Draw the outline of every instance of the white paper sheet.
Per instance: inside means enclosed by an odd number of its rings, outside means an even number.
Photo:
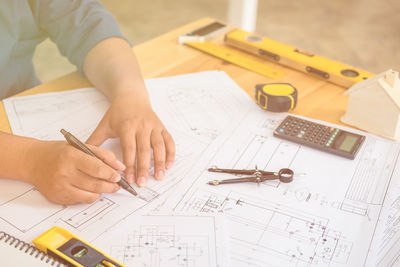
[[[134,199],[124,192],[104,196],[94,204],[65,207],[49,203],[31,186],[20,182],[0,180],[0,227],[26,240],[30,240],[51,226],[59,225],[90,241],[96,242],[115,230],[120,223],[135,216],[144,215],[204,215],[225,214],[229,236],[231,266],[393,266],[398,259],[400,249],[397,241],[400,234],[397,227],[400,215],[398,211],[399,181],[400,177],[399,162],[400,144],[367,134],[367,139],[354,161],[319,151],[273,137],[272,131],[286,115],[269,113],[260,109],[222,72],[207,72],[197,74],[146,81],[154,108],[174,137],[177,144],[177,161],[163,182],[150,181],[148,194],[156,196],[151,202]],[[15,133],[41,138],[61,138],[58,132],[61,127],[70,130],[84,140],[96,125],[88,123],[100,119],[107,106],[103,96],[89,96],[94,89],[83,89],[89,102],[97,98],[101,104],[80,105],[82,96],[68,102],[64,106],[61,100],[57,108],[44,106],[49,100],[35,103],[40,97],[26,97],[27,103],[14,99],[4,101]],[[260,169],[273,170],[289,167],[297,173],[307,173],[306,177],[297,177],[290,185],[271,180],[257,186],[251,183],[212,186],[205,184],[211,179],[233,178],[229,175],[209,173],[205,170],[213,164],[223,168],[253,168],[256,164]],[[86,114],[82,109],[87,110],[87,115],[80,115],[81,124],[76,128],[68,118],[69,114]],[[118,153],[118,140],[112,140],[104,146]],[[126,240],[112,244],[116,246],[126,246]],[[26,211],[26,214],[14,214],[13,209]],[[47,128],[43,120],[52,122]]]
[[[234,131],[223,133],[212,146],[219,148],[209,152],[188,176],[197,176],[187,180],[187,185],[182,185],[179,197],[172,201],[170,208],[180,213],[193,214],[225,214],[230,232],[230,259],[233,266],[375,266],[375,255],[370,256],[371,260],[367,259],[370,248],[377,241],[373,239],[389,183],[397,177],[399,167],[396,162],[400,151],[400,145],[385,139],[369,135],[355,160],[350,160],[273,137],[273,130],[285,116],[256,111],[248,114]],[[253,169],[256,165],[262,170],[276,171],[282,168],[291,168],[297,173],[306,173],[306,177],[296,177],[292,183],[286,184],[275,181],[264,182],[258,186],[252,183],[211,186],[207,182],[216,179],[233,178],[232,175],[206,172],[208,168],[214,165],[224,168]]]
[[[128,266],[146,267],[150,266],[155,267],[168,267],[177,266],[198,267],[229,266],[223,265],[224,255],[224,233],[218,217],[202,216],[133,216],[128,219],[123,221],[114,228],[112,232],[108,232],[94,242],[99,247],[103,247],[107,253],[112,257]]]
[[[0,227],[24,240],[29,241],[54,225],[61,226],[90,241],[100,236],[111,227],[132,214],[144,212],[151,201],[162,207],[162,199],[172,194],[173,190],[183,179],[187,179],[186,174],[223,130],[238,122],[237,118],[244,116],[253,107],[252,102],[240,88],[223,72],[213,71],[165,78],[147,80],[146,84],[149,91],[153,107],[175,139],[177,151],[175,164],[167,173],[163,181],[157,182],[151,177],[145,193],[150,197],[148,202],[133,197],[123,190],[113,194],[105,194],[97,201],[89,205],[63,206],[50,203],[32,186],[18,181],[0,179]],[[4,102],[12,130],[16,134],[47,140],[64,140],[59,131],[62,127],[82,140],[86,140],[106,110],[109,104],[106,98],[94,88],[92,88],[5,99]],[[119,140],[110,140],[102,146],[111,150],[121,158]],[[14,213],[15,209],[25,212]],[[26,215],[30,215],[28,221]]]

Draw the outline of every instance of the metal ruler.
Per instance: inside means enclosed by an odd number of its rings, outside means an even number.
[[[280,70],[259,61],[254,60],[235,51],[231,49],[212,43],[208,41],[202,42],[185,42],[185,45],[192,47],[214,56],[222,59],[226,61],[234,64],[251,71],[273,79],[277,79],[283,76],[284,72]]]

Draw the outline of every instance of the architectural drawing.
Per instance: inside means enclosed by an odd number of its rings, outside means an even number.
[[[347,240],[340,231],[330,228],[329,219],[281,205],[235,192],[230,192],[226,195],[218,195],[214,193],[201,191],[194,195],[182,208],[184,212],[209,214],[218,213],[223,213],[228,220],[230,227],[231,257],[233,263],[238,262],[245,263],[250,266],[265,266],[258,260],[267,259],[273,259],[274,263],[279,262],[279,266],[305,266],[309,265],[328,266],[334,262],[342,264],[346,264],[352,249],[353,243]],[[257,250],[257,257],[251,258],[245,251],[251,254],[251,250]]]
[[[255,112],[245,118],[236,130],[227,135],[213,155],[201,162],[190,174],[195,177],[177,202],[174,210],[181,213],[198,214],[224,214],[229,220],[231,245],[230,258],[233,266],[362,266],[367,258],[387,189],[395,171],[399,168],[397,161],[400,150],[399,144],[369,135],[356,160],[350,160],[325,153],[293,143],[274,138],[266,126],[266,120],[277,119]],[[230,174],[208,172],[207,168],[215,165],[221,168],[253,168],[255,163],[261,170],[276,171],[282,168],[291,168],[296,173],[306,173],[306,177],[295,177],[292,183],[263,183],[258,186],[252,183],[230,184],[211,186],[206,182],[216,179],[232,178]],[[361,175],[368,178],[360,179]]]
[[[390,183],[385,199],[377,227],[376,227],[374,235],[374,241],[371,245],[369,254],[366,262],[366,266],[400,266],[400,196],[400,170],[396,169],[393,174],[394,178]],[[400,159],[398,159],[399,164]]]
[[[370,205],[383,205],[383,202],[387,188],[388,187],[393,169],[399,154],[399,146],[394,146],[389,142],[379,141],[371,139],[366,142],[363,153],[359,161],[358,166],[353,176],[340,209],[362,215],[367,215],[368,207]]]
[[[116,255],[116,258],[122,259],[122,262],[133,267],[137,257],[141,257],[143,262],[148,262],[147,266],[161,267],[162,266],[186,266],[190,267],[199,266],[207,266],[208,256],[205,254],[208,253],[208,244],[208,236],[182,236],[175,234],[175,229],[174,225],[164,226],[142,225],[138,233],[133,233],[128,235],[128,241],[126,246],[112,246],[110,252],[111,255]]]
[[[128,266],[161,267],[194,267],[221,266],[222,262],[223,252],[222,248],[215,246],[223,243],[221,234],[217,228],[218,226],[214,217],[178,216],[136,216],[125,221],[124,226],[121,225],[117,228],[123,228],[111,233],[107,233],[103,236],[95,241],[99,246],[107,248],[110,255]]]
[[[396,188],[400,191],[400,186],[393,185],[395,180],[400,180],[400,144],[367,134],[367,138],[355,160],[350,160],[273,137],[273,131],[286,114],[273,114],[259,109],[245,93],[239,89],[227,75],[220,72],[207,72],[146,81],[155,111],[175,138],[177,149],[175,164],[162,182],[149,178],[148,188],[142,189],[143,199],[135,198],[122,190],[114,194],[104,194],[96,203],[66,207],[50,204],[32,187],[16,181],[0,180],[0,227],[24,240],[31,240],[55,224],[63,227],[100,247],[108,246],[110,252],[122,261],[138,266],[286,266],[290,267],[315,266],[373,266],[377,262],[384,266],[392,264],[398,260],[400,253],[399,206],[399,201],[390,192]],[[13,129],[18,133],[48,140],[62,138],[58,131],[62,126],[83,139],[93,130],[95,118],[100,118],[107,108],[106,100],[101,95],[96,103],[88,102],[84,109],[75,102],[83,95],[98,94],[94,89],[83,89],[78,98],[69,92],[59,93],[66,98],[65,104],[41,107],[41,96],[5,100],[5,104]],[[270,171],[277,171],[282,168],[291,168],[295,173],[307,173],[302,177],[295,176],[292,183],[269,181],[260,184],[248,183],[212,186],[207,184],[209,180],[231,178],[229,174],[207,172],[208,168],[214,165],[223,168],[258,168]],[[221,241],[216,235],[219,228],[216,223],[203,222],[220,216],[226,216],[229,242]],[[230,244],[230,264],[218,257],[223,254],[217,244]],[[102,146],[111,150],[120,158],[119,140],[110,140]],[[26,209],[29,205],[31,221],[25,222],[26,214],[9,212],[15,209]],[[21,101],[35,111],[31,114],[21,106]],[[81,116],[78,125],[73,118],[78,112]],[[38,128],[32,121],[39,121]]]
[[[68,126],[70,131],[76,136],[82,140],[86,140],[99,122],[110,103],[105,96],[92,88],[85,88],[87,89],[69,91],[68,93],[52,93],[16,98],[12,98],[4,100],[7,114],[10,119],[11,128],[14,134],[22,135],[44,140],[64,140],[60,133],[60,129]],[[81,120],[77,120],[78,116]]]
[[[59,205],[53,204],[49,204],[38,191],[34,188],[30,188],[30,189],[22,193],[3,203],[0,203],[0,219],[2,220],[15,229],[20,233],[25,233],[36,226],[41,224],[49,218],[55,216],[67,207]],[[39,208],[44,205],[47,207],[44,210]],[[37,205],[33,207],[29,205]]]
[[[146,81],[154,110],[174,137],[177,151],[174,165],[166,174],[165,180],[157,181],[150,176],[147,188],[138,189],[142,198],[134,198],[122,190],[114,194],[105,194],[97,201],[89,205],[79,205],[64,207],[51,204],[37,192],[31,195],[32,186],[25,187],[19,182],[0,179],[0,203],[7,203],[0,207],[4,211],[0,226],[11,233],[25,240],[31,240],[52,226],[57,225],[65,228],[89,241],[97,238],[119,222],[135,214],[147,213],[146,208],[154,202],[159,202],[177,188],[181,181],[187,178],[187,173],[213,142],[226,128],[234,127],[247,112],[255,107],[245,93],[223,72],[214,71]],[[64,140],[59,132],[61,128],[65,128],[82,140],[86,140],[108,108],[109,102],[106,97],[93,88],[86,88],[75,90],[5,99],[4,102],[13,133],[45,140]],[[27,221],[21,213],[14,215],[6,211],[18,204],[16,196],[3,191],[10,187],[23,188],[18,195],[24,196],[24,203],[19,207],[24,210],[32,206],[31,220]],[[121,151],[118,138],[104,142],[103,147],[112,151],[121,159]],[[150,169],[151,176],[154,171]]]
[[[96,218],[101,218],[106,214],[112,209],[117,207],[114,206],[119,206],[115,202],[105,197],[101,197],[101,198],[86,207],[81,211],[62,219],[66,223],[71,226],[75,228],[82,228],[85,224],[89,224],[93,220]]]

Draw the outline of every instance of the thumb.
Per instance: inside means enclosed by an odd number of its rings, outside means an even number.
[[[87,140],[86,143],[97,146],[99,146],[104,143],[104,141],[108,139],[109,137],[109,136],[106,124],[104,121],[104,120],[105,119],[101,120],[99,124]]]

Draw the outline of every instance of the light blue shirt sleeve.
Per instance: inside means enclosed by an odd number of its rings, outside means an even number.
[[[33,15],[40,30],[46,33],[58,46],[61,53],[69,59],[72,63],[76,65],[80,74],[83,75],[83,61],[89,50],[102,40],[112,37],[117,37],[122,38],[127,41],[121,33],[118,25],[115,19],[109,11],[97,0],[31,0],[31,7]]]

